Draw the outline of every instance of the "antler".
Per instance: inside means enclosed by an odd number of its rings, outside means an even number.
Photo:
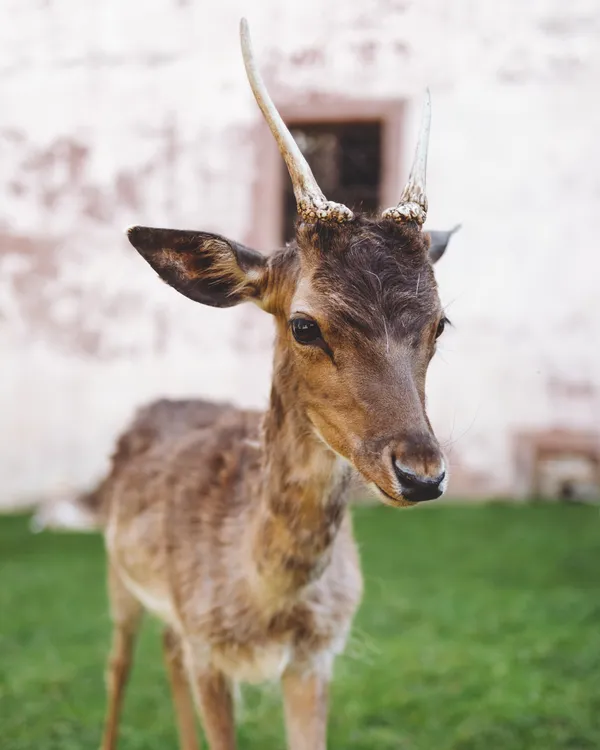
[[[426,179],[427,159],[431,118],[431,102],[429,89],[427,91],[423,111],[419,136],[414,159],[407,183],[402,193],[400,201],[397,206],[384,210],[381,217],[400,222],[412,221],[422,225],[427,217],[428,203],[426,195]]]
[[[251,43],[248,22],[243,18],[240,25],[241,48],[247,74],[254,96],[277,143],[290,175],[297,204],[298,213],[304,221],[312,223],[319,221],[344,223],[354,219],[354,215],[350,209],[343,205],[327,200],[319,187],[307,162],[277,110],[266,88],[256,65]]]

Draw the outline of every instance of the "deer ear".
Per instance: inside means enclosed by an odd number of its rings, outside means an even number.
[[[431,263],[434,264],[440,259],[445,252],[449,241],[452,235],[460,229],[461,225],[460,224],[448,231],[430,231],[427,233],[430,239],[429,256]]]
[[[259,301],[266,284],[267,273],[265,257],[253,250],[216,234],[191,231],[163,229],[134,226],[126,231],[129,241],[163,280],[182,294],[195,301],[214,307],[229,307],[248,300]]]

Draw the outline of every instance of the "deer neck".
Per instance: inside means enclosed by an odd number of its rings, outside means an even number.
[[[269,408],[264,417],[263,432],[263,470],[252,538],[251,552],[256,578],[263,592],[275,597],[291,596],[322,575],[330,561],[333,544],[345,514],[350,468],[317,435],[299,400],[297,383],[284,353],[276,348],[274,373]]]

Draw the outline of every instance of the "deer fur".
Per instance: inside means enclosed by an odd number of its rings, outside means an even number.
[[[425,413],[425,375],[443,319],[430,256],[437,259],[445,247],[430,248],[431,237],[414,225],[357,215],[351,223],[335,225],[298,223],[296,242],[266,257],[216,234],[136,227],[129,231],[129,240],[166,282],[193,300],[220,307],[251,300],[275,317],[276,335],[270,403],[265,415],[209,402],[158,402],[142,411],[118,442],[109,474],[86,500],[102,519],[108,557],[109,596],[115,632],[107,676],[109,704],[102,750],[115,749],[120,711],[136,635],[143,610],[155,615],[165,623],[164,650],[183,750],[198,749],[191,696],[199,710],[210,750],[234,750],[233,683],[281,680],[290,750],[325,750],[326,744],[327,693],[335,656],[343,650],[362,591],[361,571],[347,503],[350,478],[357,470],[388,505],[415,505],[403,488],[398,466],[426,479],[439,476],[444,460]],[[301,314],[317,321],[322,336],[313,346],[296,342],[289,319]]]

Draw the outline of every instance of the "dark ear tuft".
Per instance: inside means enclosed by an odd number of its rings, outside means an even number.
[[[127,229],[128,240],[160,276],[166,282],[178,291],[193,300],[215,307],[229,307],[243,301],[260,298],[266,280],[266,260],[260,253],[217,234],[182,230],[161,229],[136,226]]]
[[[448,231],[429,231],[428,234],[430,238],[429,257],[432,264],[436,263],[442,256],[445,252],[451,236],[461,228],[460,223],[452,229]]]

